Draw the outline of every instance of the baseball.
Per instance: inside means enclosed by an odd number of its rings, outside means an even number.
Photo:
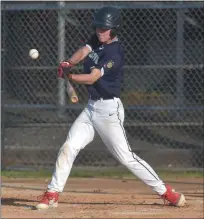
[[[39,53],[38,50],[34,49],[30,49],[29,52],[29,56],[33,59],[37,59],[39,57]]]

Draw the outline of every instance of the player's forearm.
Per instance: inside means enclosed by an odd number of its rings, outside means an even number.
[[[71,79],[75,82],[81,84],[93,84],[95,81],[94,77],[90,74],[73,74],[69,75],[70,78]]]
[[[85,47],[82,47],[75,52],[68,61],[73,65],[74,65],[81,61],[88,55],[90,51],[88,47],[84,46]]]

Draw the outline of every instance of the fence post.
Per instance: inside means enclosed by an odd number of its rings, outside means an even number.
[[[5,169],[4,163],[5,157],[4,158],[5,152],[4,142],[5,126],[5,118],[4,107],[5,83],[4,71],[5,71],[4,65],[5,63],[5,12],[6,11],[2,10],[2,18],[1,16],[2,22],[1,20],[2,26],[2,31],[4,35],[4,37],[2,34],[2,40],[1,57],[1,168],[2,170]],[[4,27],[4,31],[3,29]]]
[[[4,153],[5,155],[4,151],[5,153],[4,142],[4,132],[5,120],[4,116],[5,118],[4,109],[4,91],[2,87],[1,90],[1,168],[2,170],[5,169],[4,164]],[[3,79],[2,75],[1,76]],[[3,74],[2,72],[1,74]]]
[[[58,63],[59,63],[65,59],[65,21],[63,8],[65,5],[65,3],[61,1],[59,3],[60,9],[58,13]],[[58,110],[59,116],[62,116],[65,110],[65,80],[61,78],[58,78]]]
[[[183,67],[184,61],[184,15],[185,15],[183,10],[182,9],[178,9],[177,12],[177,27],[176,32],[177,30],[176,45],[176,64],[181,66],[181,67],[176,69],[177,76],[176,79],[176,106],[182,106],[183,108],[184,102],[184,71]],[[179,110],[178,109],[176,116],[179,121],[182,117],[182,114],[180,110]]]

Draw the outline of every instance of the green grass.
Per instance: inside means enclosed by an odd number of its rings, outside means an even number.
[[[70,177],[92,177],[121,178],[119,179],[127,178],[136,179],[136,177],[131,173],[128,170],[120,168],[100,168],[95,169],[79,168],[73,168],[71,172]],[[21,170],[2,170],[1,172],[1,176],[5,177],[14,178],[44,178],[51,177],[52,173],[52,171],[44,169],[41,169],[37,171],[25,170],[19,171]],[[186,178],[184,177],[191,178],[203,178],[203,172],[201,171],[157,171],[158,175],[162,178],[170,178],[175,179],[179,177]]]
[[[50,172],[52,171],[44,170],[40,170],[36,172],[35,171],[21,170],[2,170],[1,172],[1,176],[5,177],[14,178],[40,178],[38,177],[43,178],[50,177],[52,173]]]

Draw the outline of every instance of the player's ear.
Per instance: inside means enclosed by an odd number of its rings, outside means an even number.
[[[113,38],[117,35],[117,29],[116,28],[112,28],[110,33],[110,37]]]

